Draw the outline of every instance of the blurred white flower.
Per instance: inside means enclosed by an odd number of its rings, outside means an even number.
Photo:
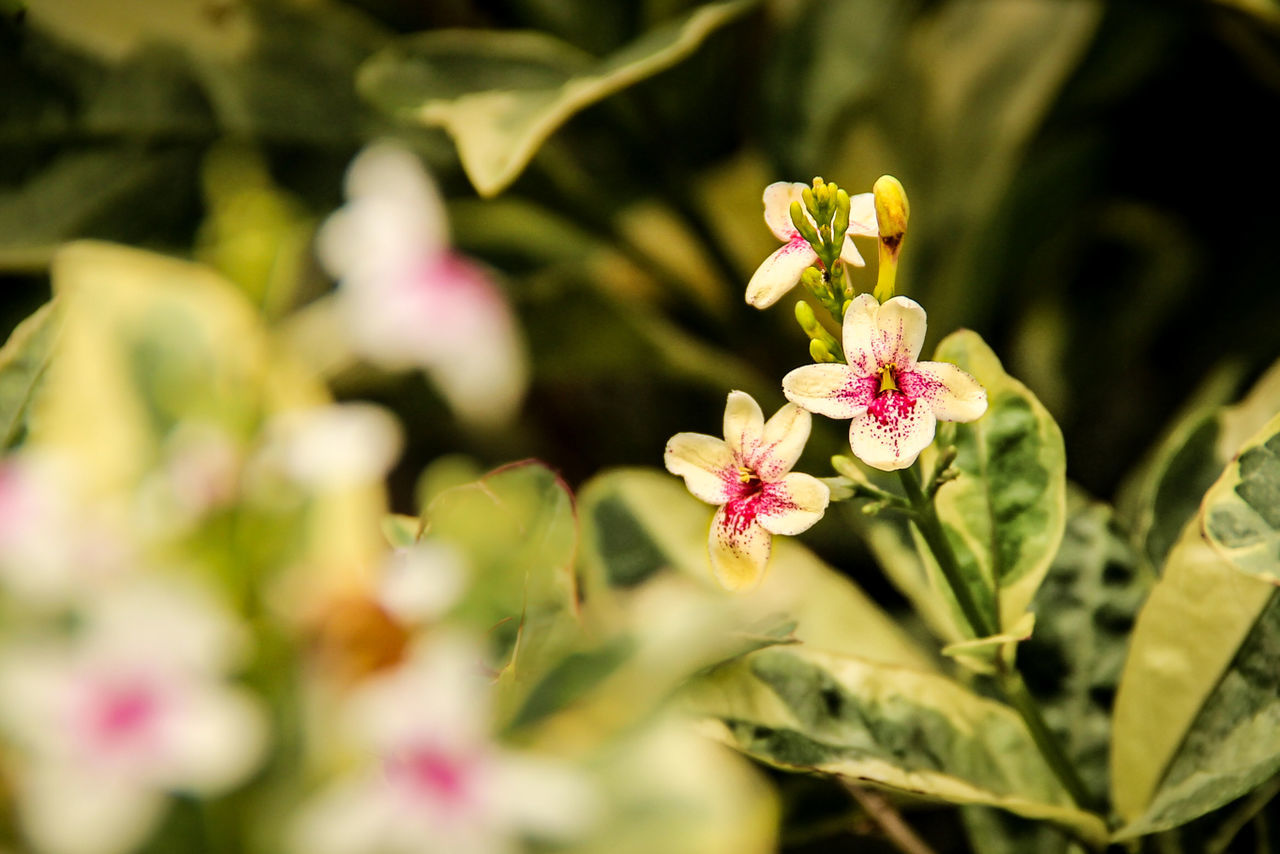
[[[456,603],[465,591],[468,571],[465,560],[456,548],[444,543],[427,540],[405,548],[396,549],[387,559],[380,575],[378,599],[383,608],[402,622],[409,625],[429,622],[442,616]]]
[[[414,154],[388,141],[370,146],[352,162],[346,178],[347,205],[328,218],[317,239],[321,262],[340,283],[338,298],[353,349],[368,360],[392,369],[420,368],[427,372],[457,414],[471,423],[488,424],[509,420],[519,405],[527,383],[527,368],[517,326],[503,295],[483,268],[451,250],[444,207],[436,186]]]
[[[293,850],[307,854],[502,854],[519,851],[521,838],[563,839],[585,828],[593,816],[594,799],[585,779],[560,763],[505,751],[489,738],[489,684],[481,669],[478,647],[448,636],[415,651],[399,668],[369,683],[351,698],[346,720],[352,739],[367,759],[364,770],[331,786],[306,805],[295,827]]]
[[[123,508],[104,505],[89,506],[78,493],[76,480],[66,462],[56,457],[27,453],[0,460],[0,585],[29,604],[54,607],[97,588],[101,582],[123,575],[132,564],[133,546],[125,535],[126,527],[119,519]]]
[[[380,482],[392,468],[401,450],[402,440],[399,424],[388,411],[371,404],[345,403],[286,412],[274,418],[267,428],[267,439],[259,462],[275,467],[292,480],[312,488],[334,489]]]
[[[44,854],[114,854],[132,849],[148,835],[162,815],[167,793],[217,794],[242,781],[256,766],[265,749],[265,715],[248,693],[225,685],[222,678],[243,645],[238,628],[211,597],[198,590],[151,579],[111,588],[92,603],[73,637],[7,649],[0,659],[0,724],[16,749],[14,772],[20,820],[33,847]]]

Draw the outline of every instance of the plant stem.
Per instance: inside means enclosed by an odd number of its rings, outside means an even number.
[[[878,825],[892,844],[904,854],[935,854],[934,850],[915,833],[899,813],[886,798],[877,792],[853,784],[846,781],[844,785],[846,789],[862,808]]]
[[[957,601],[975,637],[984,637],[996,634],[997,629],[979,608],[970,589],[961,576],[958,562],[943,531],[932,504],[925,495],[914,466],[898,471],[913,510],[916,523]]]
[[[912,507],[915,521],[976,637],[996,635],[1000,629],[978,607],[972,592],[960,574],[958,561],[942,528],[930,499],[925,494],[914,466],[898,472]],[[1090,800],[1088,793],[1076,770],[1046,724],[1016,665],[1007,666],[1002,657],[997,656],[997,665],[1000,670],[1000,685],[1006,699],[1020,715],[1040,753],[1078,807],[1086,808]]]
[[[1090,796],[1074,767],[1045,722],[1034,699],[1031,695],[1020,672],[1015,667],[1002,667],[1000,674],[1000,684],[1007,700],[1019,713],[1043,757],[1079,808],[1090,809]]]

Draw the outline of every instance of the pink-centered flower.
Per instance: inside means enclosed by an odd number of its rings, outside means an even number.
[[[169,794],[219,795],[240,782],[255,769],[266,747],[266,718],[255,698],[225,680],[243,638],[239,628],[210,595],[198,588],[143,579],[113,587],[94,599],[81,615],[83,623],[73,637],[24,642],[0,654],[0,725],[11,747],[19,819],[35,850],[52,854],[118,854],[135,849],[161,820]]]
[[[763,195],[765,221],[772,232],[784,245],[769,256],[754,273],[747,287],[746,300],[752,306],[762,309],[771,306],[797,284],[804,270],[819,260],[810,243],[795,229],[790,214],[791,202],[800,202],[803,208],[801,193],[810,185],[788,182],[776,182],[765,188]],[[850,222],[842,244],[840,260],[848,265],[863,267],[865,263],[853,242],[852,236],[878,237],[878,230],[873,193],[866,193],[851,196]],[[812,217],[806,211],[805,216],[813,223]]]
[[[479,665],[483,658],[478,646],[466,639],[445,635],[417,648],[401,665],[363,685],[347,702],[343,721],[352,756],[364,756],[364,767],[334,782],[305,805],[294,826],[292,849],[310,854],[519,854],[524,837],[564,842],[591,822],[595,801],[586,778],[561,762],[505,749],[490,736],[490,683]]]
[[[843,323],[843,343],[847,364],[816,364],[794,369],[783,378],[783,389],[787,399],[811,412],[837,419],[850,419],[850,442],[853,453],[868,465],[886,472],[909,467],[934,438],[937,420],[965,422],[977,419],[987,410],[987,394],[976,379],[952,363],[917,361],[926,333],[926,313],[915,301],[899,295],[880,305],[871,294],[861,294],[847,308]]]
[[[372,144],[353,161],[346,177],[347,204],[328,219],[317,237],[319,257],[329,272],[340,280],[337,303],[354,352],[373,363],[394,370],[416,367],[426,371],[456,414],[472,423],[491,424],[509,419],[521,403],[528,377],[522,342],[512,311],[490,272],[451,248],[444,203],[434,183],[414,154],[390,142]]]
[[[752,588],[762,577],[771,552],[771,534],[794,535],[805,531],[824,515],[830,496],[827,486],[810,475],[790,472],[807,442],[811,427],[810,413],[792,404],[785,405],[766,422],[757,401],[745,393],[738,391],[729,393],[724,418],[724,441],[709,435],[687,432],[674,435],[665,448],[666,469],[683,478],[691,493],[700,500],[720,506],[713,519],[709,540],[712,568],[718,580],[728,589],[737,590]]]

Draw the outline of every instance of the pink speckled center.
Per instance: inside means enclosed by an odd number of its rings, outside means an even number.
[[[749,479],[744,483],[737,477],[730,488],[731,499],[724,506],[724,525],[733,538],[743,534],[763,516],[768,516],[794,509],[794,504],[782,482],[764,482],[753,471]]]
[[[881,424],[888,426],[910,416],[916,404],[916,400],[895,389],[889,389],[879,393],[868,407],[867,413],[874,418]]]

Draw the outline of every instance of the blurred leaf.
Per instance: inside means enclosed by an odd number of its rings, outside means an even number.
[[[1051,820],[1096,843],[1106,836],[1102,819],[1076,809],[1039,754],[1016,713],[1004,705],[980,697],[942,676],[804,648],[771,648],[715,670],[691,686],[688,697],[692,708],[724,721],[728,741],[752,757],[785,769],[833,774],[851,783],[870,781],[890,788],[960,804],[988,804],[1031,818]]]
[[[1276,415],[1252,438],[1244,445],[1204,497],[1201,513],[1204,534],[1220,556],[1239,569],[1273,583],[1280,583],[1280,445],[1280,414]]]
[[[763,120],[759,125],[765,144],[781,165],[783,174],[801,177],[829,167],[841,136],[847,132],[851,114],[875,98],[896,58],[892,55],[920,4],[916,2],[885,3],[880,0],[845,0],[837,2],[810,1],[799,4],[800,9],[777,34],[765,56],[767,67],[761,83]],[[834,176],[843,184],[854,176]],[[759,189],[772,180],[766,177]]]
[[[1061,433],[1051,415],[1024,385],[1006,373],[994,353],[976,333],[963,329],[941,341],[934,358],[957,364],[976,378],[987,389],[988,411],[975,422],[955,425],[954,433],[957,456],[953,465],[961,474],[937,492],[935,507],[964,575],[975,589],[980,606],[987,609],[1003,632],[1015,632],[1058,550],[1064,526],[1066,507],[1065,452]],[[937,460],[936,445],[924,455],[926,460]]]
[[[759,4],[757,0],[729,0],[702,6],[678,20],[663,24],[603,60],[595,61],[553,37],[531,32],[445,31],[417,35],[372,57],[360,70],[357,87],[374,105],[403,120],[444,127],[456,141],[464,168],[481,196],[494,196],[514,181],[546,139],[575,113],[681,61],[695,51],[709,35]]]
[[[1155,571],[1160,571],[1168,554],[1188,521],[1197,513],[1206,492],[1219,476],[1234,453],[1253,434],[1280,408],[1280,362],[1268,370],[1238,404],[1224,407],[1217,404],[1226,392],[1211,385],[1204,393],[1211,401],[1206,405],[1191,407],[1153,451],[1150,458],[1125,486],[1119,506],[1131,529],[1134,542]]]
[[[934,241],[935,259],[921,258],[918,279],[929,282],[930,311],[953,322],[970,322],[981,300],[994,298],[978,274],[991,245],[988,226],[1018,167],[1027,146],[1093,36],[1102,13],[1102,4],[1090,2],[1028,3],[1021,0],[973,0],[933,5],[909,41],[908,72],[919,78],[920,129],[928,141],[911,152],[922,157],[911,168],[911,179],[921,181],[921,199],[931,212],[923,234]],[[893,99],[905,108],[910,99]]]
[[[527,462],[500,469],[474,483],[449,489],[436,496],[423,513],[424,536],[453,545],[468,559],[472,579],[467,597],[458,605],[458,617],[479,631],[492,633],[497,667],[505,669],[501,677],[503,709],[515,704],[528,688],[527,681],[544,668],[560,646],[569,643],[576,630],[576,584],[572,565],[577,541],[577,526],[570,492],[556,474],[538,463]]]
[[[570,854],[770,854],[777,850],[778,805],[772,788],[748,762],[696,732],[688,721],[668,715],[654,724],[634,730],[613,741],[588,761],[596,774],[596,791],[604,808],[595,825],[596,831],[579,843],[555,849]]]
[[[146,0],[120,0],[106,5],[92,0],[43,0],[31,11],[29,19],[33,26],[56,33],[61,38],[107,61],[120,61],[149,43],[160,42],[179,45],[192,52],[230,60],[241,58],[258,36],[246,4],[238,2],[211,4],[193,0],[173,0],[159,4]]]
[[[1280,634],[1280,611],[1275,604],[1276,586],[1240,572],[1220,557],[1201,537],[1199,519],[1192,519],[1169,554],[1165,568],[1137,619],[1114,710],[1111,768],[1114,807],[1126,824],[1118,834],[1124,838],[1178,825],[1240,795],[1280,767],[1280,727],[1275,725],[1280,710],[1274,664]]]
[[[139,202],[163,191],[190,168],[190,160],[183,152],[148,153],[134,146],[96,146],[62,151],[19,186],[0,191],[0,267],[41,270],[49,264],[59,243],[81,236],[119,237],[137,233],[154,214],[164,214],[164,206],[151,205],[149,213],[139,213],[136,222],[113,222],[122,209],[139,210]]]
[[[205,157],[202,172],[207,214],[196,236],[195,258],[210,265],[242,287],[253,303],[271,320],[294,306],[300,285],[311,258],[314,223],[299,200],[274,184],[263,160],[253,150],[231,145],[215,147]]]
[[[28,419],[35,399],[41,388],[61,326],[60,318],[55,311],[55,304],[51,302],[43,306],[16,327],[0,351],[0,454],[7,452],[22,443],[28,430]]]
[[[811,648],[858,655],[872,660],[923,669],[932,669],[932,662],[885,613],[852,582],[828,567],[792,538],[774,537],[772,561],[761,585],[755,591],[732,595],[718,589],[711,577],[707,545],[713,508],[691,497],[677,478],[653,470],[628,469],[604,473],[589,481],[580,492],[580,507],[583,531],[580,559],[586,608],[614,609],[619,592],[642,585],[657,576],[672,573],[684,576],[730,600],[750,618],[761,623],[781,619],[795,624],[794,637]]]
[[[54,260],[51,284],[62,305],[64,332],[40,408],[40,440],[63,449],[79,461],[83,481],[104,488],[130,490],[151,464],[164,437],[178,424],[191,420],[222,431],[234,440],[245,441],[258,425],[267,370],[267,340],[252,309],[230,284],[202,266],[106,243],[78,242],[61,249]]]

